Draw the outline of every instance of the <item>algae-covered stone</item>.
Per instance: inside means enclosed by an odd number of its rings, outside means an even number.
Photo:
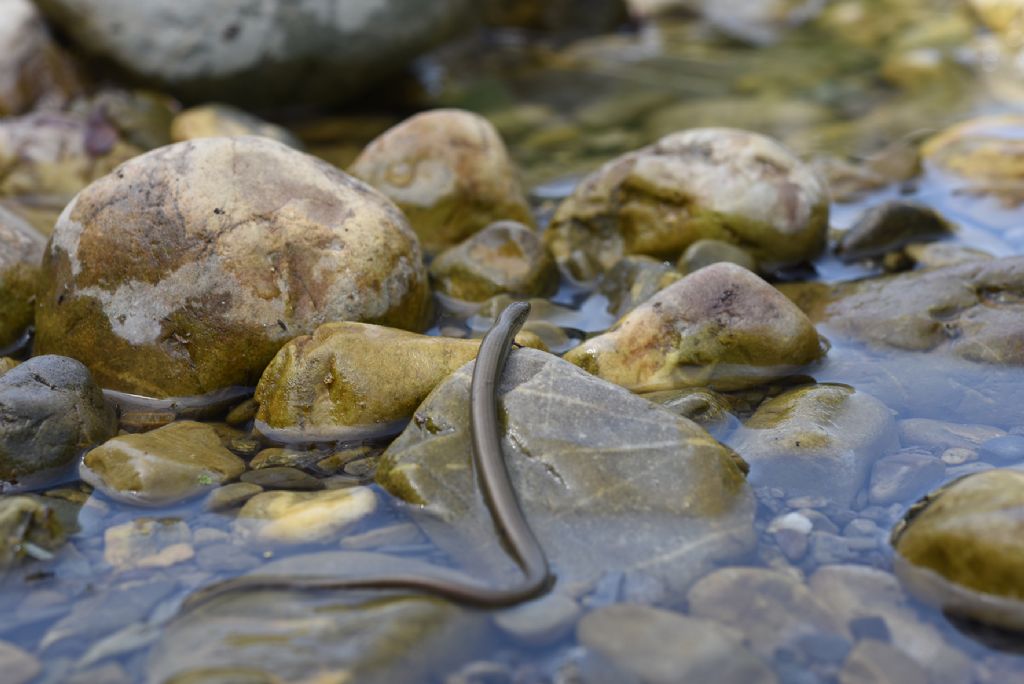
[[[698,684],[711,681],[727,684],[775,684],[778,680],[767,664],[748,650],[743,643],[741,633],[709,620],[699,619],[661,609],[632,604],[613,604],[590,613],[581,620],[576,631],[579,643],[600,658],[594,665],[610,681],[635,681],[647,684]]]
[[[952,226],[934,209],[915,202],[892,200],[873,207],[864,212],[854,225],[843,233],[835,249],[842,261],[850,262],[866,258],[878,257],[912,242],[924,242],[949,236],[953,233]]]
[[[703,386],[724,390],[748,387],[786,374],[823,356],[823,345],[809,319],[773,287],[748,270],[734,264],[718,263],[697,271],[661,291],[621,319],[609,332],[590,339],[566,353],[565,358],[594,374],[635,391],[653,391],[692,386]]]
[[[864,486],[874,460],[900,448],[895,423],[889,408],[868,394],[843,385],[813,385],[792,390],[764,402],[729,443],[750,462],[750,481],[755,484],[780,488],[791,496],[823,496],[841,505],[849,503]]]
[[[435,252],[457,243],[493,222],[508,219],[532,225],[533,220],[514,167],[500,135],[491,123],[479,115],[456,109],[440,109],[417,114],[383,133],[368,145],[348,170],[391,198],[406,214],[427,251]]]
[[[256,539],[265,542],[292,543],[329,542],[341,532],[372,513],[376,507],[376,498],[372,490],[366,487],[350,487],[341,489],[316,492],[298,492],[274,491],[257,494],[248,500],[239,512],[236,524],[243,532],[255,534]]]
[[[146,433],[119,436],[90,451],[85,457],[80,469],[81,478],[111,498],[138,505],[155,506],[171,505],[202,494],[241,475],[245,468],[244,461],[226,449],[215,429],[208,425],[192,421],[179,421]]]
[[[0,116],[18,115],[28,111],[37,101],[49,99],[58,104],[81,89],[81,84],[73,64],[52,38],[38,10],[30,0],[0,0]]]
[[[743,267],[754,272],[757,272],[757,264],[753,257],[745,250],[730,243],[719,240],[709,239],[702,239],[690,245],[679,259],[677,266],[678,270],[683,273],[691,273],[711,264],[722,262],[729,262]]]
[[[16,367],[21,363],[13,358],[7,357],[0,357],[0,377],[6,373]]]
[[[101,390],[93,381],[87,368],[73,359],[56,356],[36,356],[0,376],[0,483],[22,481],[34,475],[44,477],[47,471],[69,465],[83,450],[107,439],[117,431],[117,421],[113,411],[105,402]]]
[[[473,15],[475,5],[467,0],[442,0],[425,4],[417,0],[262,0],[255,5],[245,0],[222,0],[212,5],[206,0],[149,0],[140,3],[117,0],[40,0],[36,3],[84,53],[112,62],[139,81],[155,85],[191,102],[224,101],[267,108],[306,103],[337,104],[399,73],[414,57],[454,35]]]
[[[431,264],[430,273],[436,283],[436,290],[457,299],[474,302],[483,301],[493,296],[504,293],[528,297],[546,295],[557,283],[557,274],[553,262],[538,234],[526,225],[515,221],[500,221],[489,225],[456,246],[448,249],[437,256]]]
[[[0,168],[5,169],[0,179],[0,196],[25,203],[33,209],[31,223],[41,232],[48,236],[53,229],[55,220],[67,203],[85,186],[108,173],[119,164],[139,154],[142,150],[123,141],[102,122],[98,124],[82,113],[41,111],[18,117],[0,120]]]
[[[385,327],[356,323],[329,323],[318,328],[313,335],[295,338],[277,354],[264,373],[257,388],[256,397],[260,405],[257,415],[258,429],[274,434],[280,431],[307,439],[352,437],[397,431],[412,414],[418,404],[449,374],[476,356],[480,341],[421,335]]]
[[[189,108],[177,114],[170,123],[169,132],[171,138],[174,142],[211,137],[226,137],[259,136],[266,137],[296,148],[302,148],[301,143],[294,135],[284,128],[261,119],[241,109],[221,103],[212,103]]]
[[[40,265],[45,245],[45,238],[23,219],[0,206],[0,349],[11,346],[22,336],[33,320],[34,304]]]
[[[1020,295],[1024,280],[1024,257],[1008,257],[829,286],[818,284],[783,286],[782,290],[797,302],[831,339],[854,340],[874,347],[933,353],[987,364],[1024,365],[1024,347],[1020,343],[1024,330],[1024,303]]]
[[[682,278],[682,274],[677,271],[667,262],[640,255],[625,256],[602,276],[597,290],[608,299],[608,312],[618,319],[661,290]]]
[[[498,403],[503,429],[502,446],[515,491],[561,585],[593,582],[605,572],[640,570],[661,579],[668,590],[684,588],[712,564],[743,554],[751,545],[752,497],[744,482],[742,461],[695,424],[625,390],[594,377],[549,354],[523,348],[512,353],[498,389]],[[376,481],[391,493],[414,505],[410,512],[432,538],[459,561],[482,575],[517,577],[518,571],[494,536],[478,487],[472,467],[468,400],[472,365],[468,363],[435,389],[416,412],[412,422],[382,456]]]
[[[134,159],[86,188],[64,210],[44,259],[45,280],[36,310],[37,351],[59,351],[85,362],[105,387],[155,397],[195,395],[234,385],[253,385],[283,343],[328,321],[363,320],[417,330],[423,323],[430,294],[417,240],[397,208],[379,193],[324,162],[262,137],[200,139],[160,148]]]
[[[935,492],[910,511],[905,522],[893,535],[895,550],[904,563],[896,564],[897,573],[913,593],[926,600],[937,603],[950,613],[972,617],[981,621],[1017,630],[1024,629],[1024,538],[1021,534],[1021,519],[1024,514],[1024,472],[1011,469],[994,469],[965,477]]]
[[[828,217],[828,190],[811,169],[770,138],[737,129],[708,128],[684,131],[664,137],[655,144],[624,155],[608,163],[582,181],[573,194],[559,206],[544,237],[557,262],[578,280],[591,280],[627,254],[645,254],[674,260],[690,244],[704,238],[718,239],[743,246],[764,266],[790,264],[813,258],[823,248]]]
[[[66,532],[55,511],[46,505],[42,497],[20,496],[0,496],[0,575],[17,560],[29,554],[32,546],[47,551],[53,551],[65,541]]]
[[[150,655],[145,669],[148,683],[240,681],[225,677],[225,673],[242,673],[255,682],[357,682],[361,684],[390,684],[394,682],[441,681],[452,669],[474,657],[490,635],[485,612],[465,609],[450,602],[422,596],[380,595],[366,592],[344,591],[311,593],[284,591],[255,591],[225,595],[176,617],[162,632]],[[431,565],[414,559],[358,552],[331,552],[295,556],[261,566],[256,573],[276,576],[371,577],[400,572],[412,575],[438,571]]]

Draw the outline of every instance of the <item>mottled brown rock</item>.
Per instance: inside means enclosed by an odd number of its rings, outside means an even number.
[[[610,331],[588,340],[565,354],[566,359],[600,377],[636,391],[653,391],[700,385],[725,391],[750,386],[781,376],[822,357],[823,345],[809,319],[780,293],[749,270],[733,264],[719,262],[696,272],[665,288],[621,319]]]
[[[398,430],[435,386],[451,373],[476,356],[480,341],[476,340],[426,336],[385,327],[356,323],[331,323],[319,327],[312,336],[301,336],[290,342],[277,354],[264,373],[256,390],[258,428],[274,434],[288,434],[309,439],[350,437]]]
[[[548,294],[557,284],[557,273],[553,262],[538,234],[529,227],[516,221],[500,221],[489,225],[459,244],[444,251],[435,258],[430,267],[430,274],[435,281],[437,290],[457,299],[474,302],[480,302],[499,294],[510,294],[528,297]]]
[[[418,114],[386,131],[370,143],[349,169],[352,174],[366,181],[389,197],[404,211],[427,252],[435,252],[457,243],[494,221],[509,219],[532,225],[533,219],[517,177],[517,172],[498,132],[487,120],[473,113],[452,109],[439,109]]]
[[[560,205],[544,238],[556,260],[577,279],[590,280],[609,268],[626,254],[645,254],[674,260],[691,244],[703,238],[718,239],[745,247],[758,262],[767,266],[789,264],[813,258],[824,246],[828,217],[828,191],[812,170],[771,138],[736,129],[706,128],[674,133],[645,148],[619,156],[583,180],[572,195]]]
[[[39,268],[45,245],[45,238],[23,219],[0,206],[0,349],[10,346],[18,340],[32,323]]]
[[[133,160],[88,187],[64,210],[44,259],[45,284],[36,309],[37,351],[56,350],[84,361],[104,387],[156,397],[202,394],[231,385],[253,385],[283,343],[328,321],[361,320],[414,329],[423,325],[430,297],[417,239],[396,207],[376,191],[321,161],[263,137],[201,139],[159,148]]]

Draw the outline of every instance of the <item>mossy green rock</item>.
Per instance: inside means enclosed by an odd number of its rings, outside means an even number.
[[[49,477],[48,473],[71,465],[82,451],[113,436],[118,428],[114,411],[105,403],[102,391],[94,382],[87,368],[71,358],[47,355],[35,357],[0,375],[0,491],[5,482],[43,484],[39,479]]]
[[[1024,366],[1024,346],[1019,342],[1024,336],[1024,257],[1008,257],[835,285],[811,284],[784,285],[780,289],[794,300],[832,340],[855,341],[873,347],[932,353],[986,364]]]
[[[912,592],[925,599],[942,605],[947,611],[1017,630],[1024,630],[1024,537],[1021,533],[1021,520],[1024,515],[1024,471],[1009,469],[994,469],[962,478],[932,494],[910,511],[905,523],[895,531],[893,541],[896,551],[904,562],[896,565],[897,573]]]
[[[18,340],[32,323],[39,270],[46,239],[23,219],[0,206],[0,349],[10,346]]]
[[[36,351],[62,353],[82,360],[106,388],[155,397],[199,395],[231,385],[253,386],[276,352],[290,339],[328,321],[363,320],[416,330],[423,325],[429,301],[428,283],[417,239],[396,207],[379,193],[326,163],[263,137],[201,139],[167,146],[139,156],[83,190],[62,214],[44,258],[44,281],[36,311]]]
[[[195,497],[236,478],[245,471],[245,462],[225,448],[216,430],[208,425],[192,421],[178,421],[146,433],[117,436],[85,455],[80,471],[81,478],[111,498],[138,505],[153,506],[170,505]]]
[[[813,258],[823,249],[828,220],[828,194],[823,182],[795,156],[770,138],[738,129],[708,128],[676,132],[645,148],[624,155],[608,163],[582,181],[573,194],[560,205],[544,238],[557,262],[575,278],[588,281],[608,269],[626,254],[644,254],[675,260],[687,246],[703,238],[714,238],[742,246],[765,266],[795,263]]]
[[[557,274],[554,263],[536,232],[524,224],[514,221],[500,221],[489,225],[456,246],[444,251],[431,263],[430,273],[436,284],[436,290],[456,299],[474,302],[481,302],[493,296],[504,293],[529,297],[547,295],[557,284]]]
[[[888,408],[870,394],[842,385],[811,385],[786,392],[763,403],[729,442],[750,464],[750,480],[752,484],[780,488],[789,496],[823,496],[841,505],[849,503],[863,487],[874,461],[898,449],[899,441],[894,420]]]
[[[179,682],[239,682],[224,675],[232,671],[249,676],[241,681],[389,684],[395,682],[440,681],[454,668],[476,656],[489,631],[486,614],[433,598],[349,591],[325,592],[255,591],[225,595],[178,617],[165,629],[149,655],[146,681],[152,684]],[[257,573],[281,576],[370,577],[396,573],[396,561],[403,573],[418,574],[435,570],[423,561],[369,553],[333,552],[295,556],[261,566]]]
[[[700,385],[723,391],[752,386],[787,374],[822,357],[823,345],[809,319],[779,292],[750,271],[734,264],[717,263],[695,272],[664,289],[619,320],[613,328],[567,352],[565,359],[598,376],[640,393]]]
[[[491,123],[479,115],[457,109],[439,109],[420,113],[386,131],[369,144],[349,169],[350,173],[372,185],[393,200],[407,216],[427,252],[435,253],[464,239],[493,222],[508,219],[533,225],[533,218],[518,178],[517,171],[499,134]]]
[[[421,335],[386,327],[356,323],[329,323],[318,328],[313,335],[295,338],[277,354],[264,373],[256,390],[258,429],[273,434],[286,434],[305,439],[330,438],[334,439],[397,431],[434,387],[448,375],[476,356],[480,341]]]
[[[498,409],[504,431],[501,442],[511,479],[527,517],[561,584],[570,587],[595,581],[605,572],[634,571],[655,575],[668,590],[684,588],[712,564],[746,553],[752,542],[753,501],[745,482],[743,461],[694,423],[543,352],[523,348],[512,353],[498,388]],[[410,512],[435,542],[476,573],[498,577],[494,581],[513,581],[519,573],[496,538],[471,465],[469,398],[472,364],[465,365],[435,389],[417,410],[411,423],[380,458],[376,481],[391,493],[413,505]]]

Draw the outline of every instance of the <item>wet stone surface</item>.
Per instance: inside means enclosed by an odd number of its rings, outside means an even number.
[[[1020,533],[1024,464],[1024,227],[1024,17],[1019,0],[463,1],[362,0],[241,3],[214,16],[207,1],[112,3],[95,0],[0,0],[0,470],[0,681],[18,684],[332,684],[410,682],[454,684],[616,684],[634,682],[1000,684],[1024,680]],[[498,388],[499,436],[514,488],[556,576],[549,592],[513,607],[465,606],[408,588],[300,591],[288,582],[428,575],[505,589],[522,581],[471,465],[470,376],[481,339],[506,305],[523,298],[533,306]],[[242,578],[249,586],[195,603],[221,581]]]

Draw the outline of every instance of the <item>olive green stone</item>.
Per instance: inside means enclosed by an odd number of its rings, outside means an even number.
[[[492,124],[482,117],[467,111],[452,109],[437,109],[418,114],[387,130],[367,146],[349,169],[350,173],[381,191],[398,205],[407,216],[427,252],[435,253],[466,238],[493,222],[509,219],[533,226],[533,218],[518,179],[518,173],[499,134]]]
[[[324,488],[323,482],[315,477],[293,467],[272,466],[245,472],[240,478],[242,482],[259,485],[262,489],[308,491],[320,490]]]
[[[660,578],[668,589],[684,587],[712,564],[744,553],[751,543],[752,497],[744,481],[742,461],[697,425],[544,352],[521,348],[512,353],[498,388],[498,408],[503,432],[501,443],[513,486],[526,515],[562,586],[588,585],[604,573],[633,570]],[[494,534],[480,494],[472,466],[468,399],[472,364],[467,364],[439,385],[417,410],[413,421],[381,457],[376,481],[392,494],[411,504],[410,512],[427,534],[461,563],[484,576],[515,577],[519,573]]]
[[[146,433],[119,436],[90,451],[83,461],[80,472],[82,479],[114,499],[143,506],[159,506],[173,504],[202,494],[221,484],[236,478],[244,472],[246,463],[225,448],[215,429],[206,424],[190,421],[179,421]]]
[[[582,181],[571,196],[559,206],[544,237],[556,261],[576,279],[589,281],[613,266],[625,254],[642,254],[675,260],[687,246],[705,237],[742,245],[765,266],[790,264],[814,258],[824,245],[828,219],[828,198],[825,186],[810,168],[770,138],[737,129],[707,128],[673,133],[652,145],[612,160]]]
[[[329,323],[318,328],[312,335],[295,338],[277,354],[265,371],[256,390],[256,398],[260,405],[257,415],[257,428],[267,432],[281,431],[306,439],[392,432],[411,416],[415,408],[444,377],[476,356],[480,341],[420,335],[386,327],[355,323]]]
[[[1024,510],[1024,472],[1011,469],[993,469],[962,478],[930,495],[909,513],[905,523],[893,535],[895,550],[906,563],[897,566],[897,572],[912,591],[928,600],[939,603],[950,612],[1017,629],[1024,629],[1024,538],[1021,534],[1020,523]]]
[[[788,496],[823,496],[841,505],[849,503],[864,486],[874,460],[898,450],[899,444],[895,423],[888,408],[872,396],[843,385],[813,385],[788,391],[763,403],[729,442],[750,464],[750,481],[757,485],[781,488]]]
[[[503,293],[527,297],[547,294],[557,284],[557,273],[553,262],[537,233],[526,225],[513,221],[499,221],[484,228],[456,246],[443,251],[430,265],[430,274],[436,282],[438,291],[460,300],[478,302]]]
[[[45,238],[23,219],[12,212],[0,207],[0,349],[10,346],[19,340],[28,327],[32,324],[39,269],[45,245]]]
[[[253,386],[276,352],[295,335],[310,333],[324,321],[365,320],[418,330],[425,322],[430,293],[417,239],[399,210],[380,193],[322,161],[263,137],[197,139],[160,148],[135,158],[83,190],[61,215],[43,262],[44,279],[36,310],[36,351],[59,350],[84,362],[106,388],[160,398],[203,394],[231,386]]]
[[[780,293],[749,270],[731,263],[717,263],[695,272],[664,289],[626,315],[608,332],[590,339],[565,354],[565,359],[604,379],[641,393],[701,385],[721,391],[754,386],[772,378],[781,377],[822,357],[822,343],[808,318]]]

